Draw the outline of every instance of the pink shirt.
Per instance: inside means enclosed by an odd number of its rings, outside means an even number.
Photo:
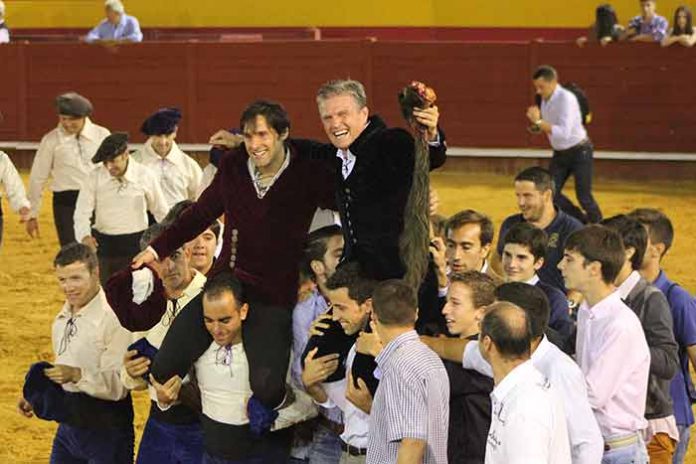
[[[611,438],[637,432],[647,427],[647,422],[644,418],[650,361],[650,352],[639,319],[621,300],[619,293],[615,291],[590,309],[587,304],[583,304],[578,314],[577,351],[577,361],[586,379],[589,401],[605,440]]]

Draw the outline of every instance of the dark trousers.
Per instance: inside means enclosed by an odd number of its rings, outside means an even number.
[[[556,206],[568,214],[575,217],[584,223],[598,223],[602,218],[601,211],[591,192],[593,167],[593,147],[590,141],[561,151],[554,151],[549,170],[554,181],[556,192],[554,199]],[[574,175],[576,196],[582,209],[578,208],[571,200],[562,194],[562,189],[570,175]]]
[[[262,454],[247,458],[238,460],[230,460],[215,456],[207,452],[204,453],[203,464],[288,464],[288,449],[279,449],[270,448]]]
[[[79,191],[71,191],[53,192],[53,211],[54,221],[59,241],[61,247],[76,241],[74,234],[74,222],[73,218],[78,195]]]
[[[91,234],[96,238],[98,246],[97,251],[100,273],[100,280],[103,287],[109,278],[115,273],[129,266],[133,258],[139,251],[139,241],[143,231],[131,234],[117,235],[113,235],[103,234],[93,229]]]
[[[251,300],[247,317],[243,324],[243,342],[248,360],[250,385],[254,396],[270,409],[281,405],[286,393],[286,377],[289,361],[292,338],[292,308],[262,303]],[[197,359],[206,351],[212,342],[212,338],[205,327],[203,320],[202,293],[184,307],[168,331],[151,368],[153,374],[158,381],[165,382],[173,376],[178,375],[183,378]]]
[[[150,417],[146,424],[140,444],[136,464],[156,464],[160,463],[183,464],[201,464],[203,457],[203,432],[199,422],[191,424],[169,424]]]
[[[76,427],[60,423],[54,439],[50,459],[50,464],[133,464],[134,434],[132,426],[128,428],[90,429]]]

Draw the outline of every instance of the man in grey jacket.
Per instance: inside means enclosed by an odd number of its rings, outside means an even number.
[[[646,442],[651,462],[671,462],[679,436],[670,395],[670,384],[679,367],[678,360],[678,348],[674,337],[672,316],[669,305],[663,293],[640,276],[638,272],[641,266],[648,240],[647,231],[638,221],[625,215],[617,215],[603,221],[603,224],[619,233],[622,238],[626,252],[626,260],[615,282],[622,299],[636,314],[641,322],[650,351],[651,358],[645,417],[648,421]]]

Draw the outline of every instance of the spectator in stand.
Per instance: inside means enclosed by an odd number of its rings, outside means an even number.
[[[696,32],[693,27],[691,10],[687,6],[681,5],[675,11],[673,26],[662,40],[661,45],[664,47],[677,43],[683,46],[690,47],[696,43]]]
[[[5,6],[4,1],[0,0],[0,43],[10,43],[10,37],[9,30],[6,25],[4,15],[5,17]]]
[[[641,15],[636,16],[629,21],[628,25],[620,40],[628,40],[634,42],[661,42],[667,33],[668,27],[668,22],[666,18],[656,14],[656,2],[653,0],[640,0],[641,11]]]
[[[85,38],[86,42],[112,41],[141,42],[143,37],[138,20],[134,17],[126,14],[123,3],[119,0],[106,0],[105,5],[105,12],[106,18],[90,31]]]
[[[615,9],[609,4],[602,4],[596,8],[595,22],[590,27],[587,36],[579,37],[576,41],[578,45],[582,47],[588,42],[596,42],[605,47],[608,43],[618,41],[625,28],[619,24]]]

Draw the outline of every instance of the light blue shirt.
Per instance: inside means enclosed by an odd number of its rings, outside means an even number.
[[[86,42],[93,42],[99,40],[113,40],[122,41],[141,42],[143,37],[137,18],[123,13],[118,24],[114,26],[105,19],[89,32],[85,38]]]

